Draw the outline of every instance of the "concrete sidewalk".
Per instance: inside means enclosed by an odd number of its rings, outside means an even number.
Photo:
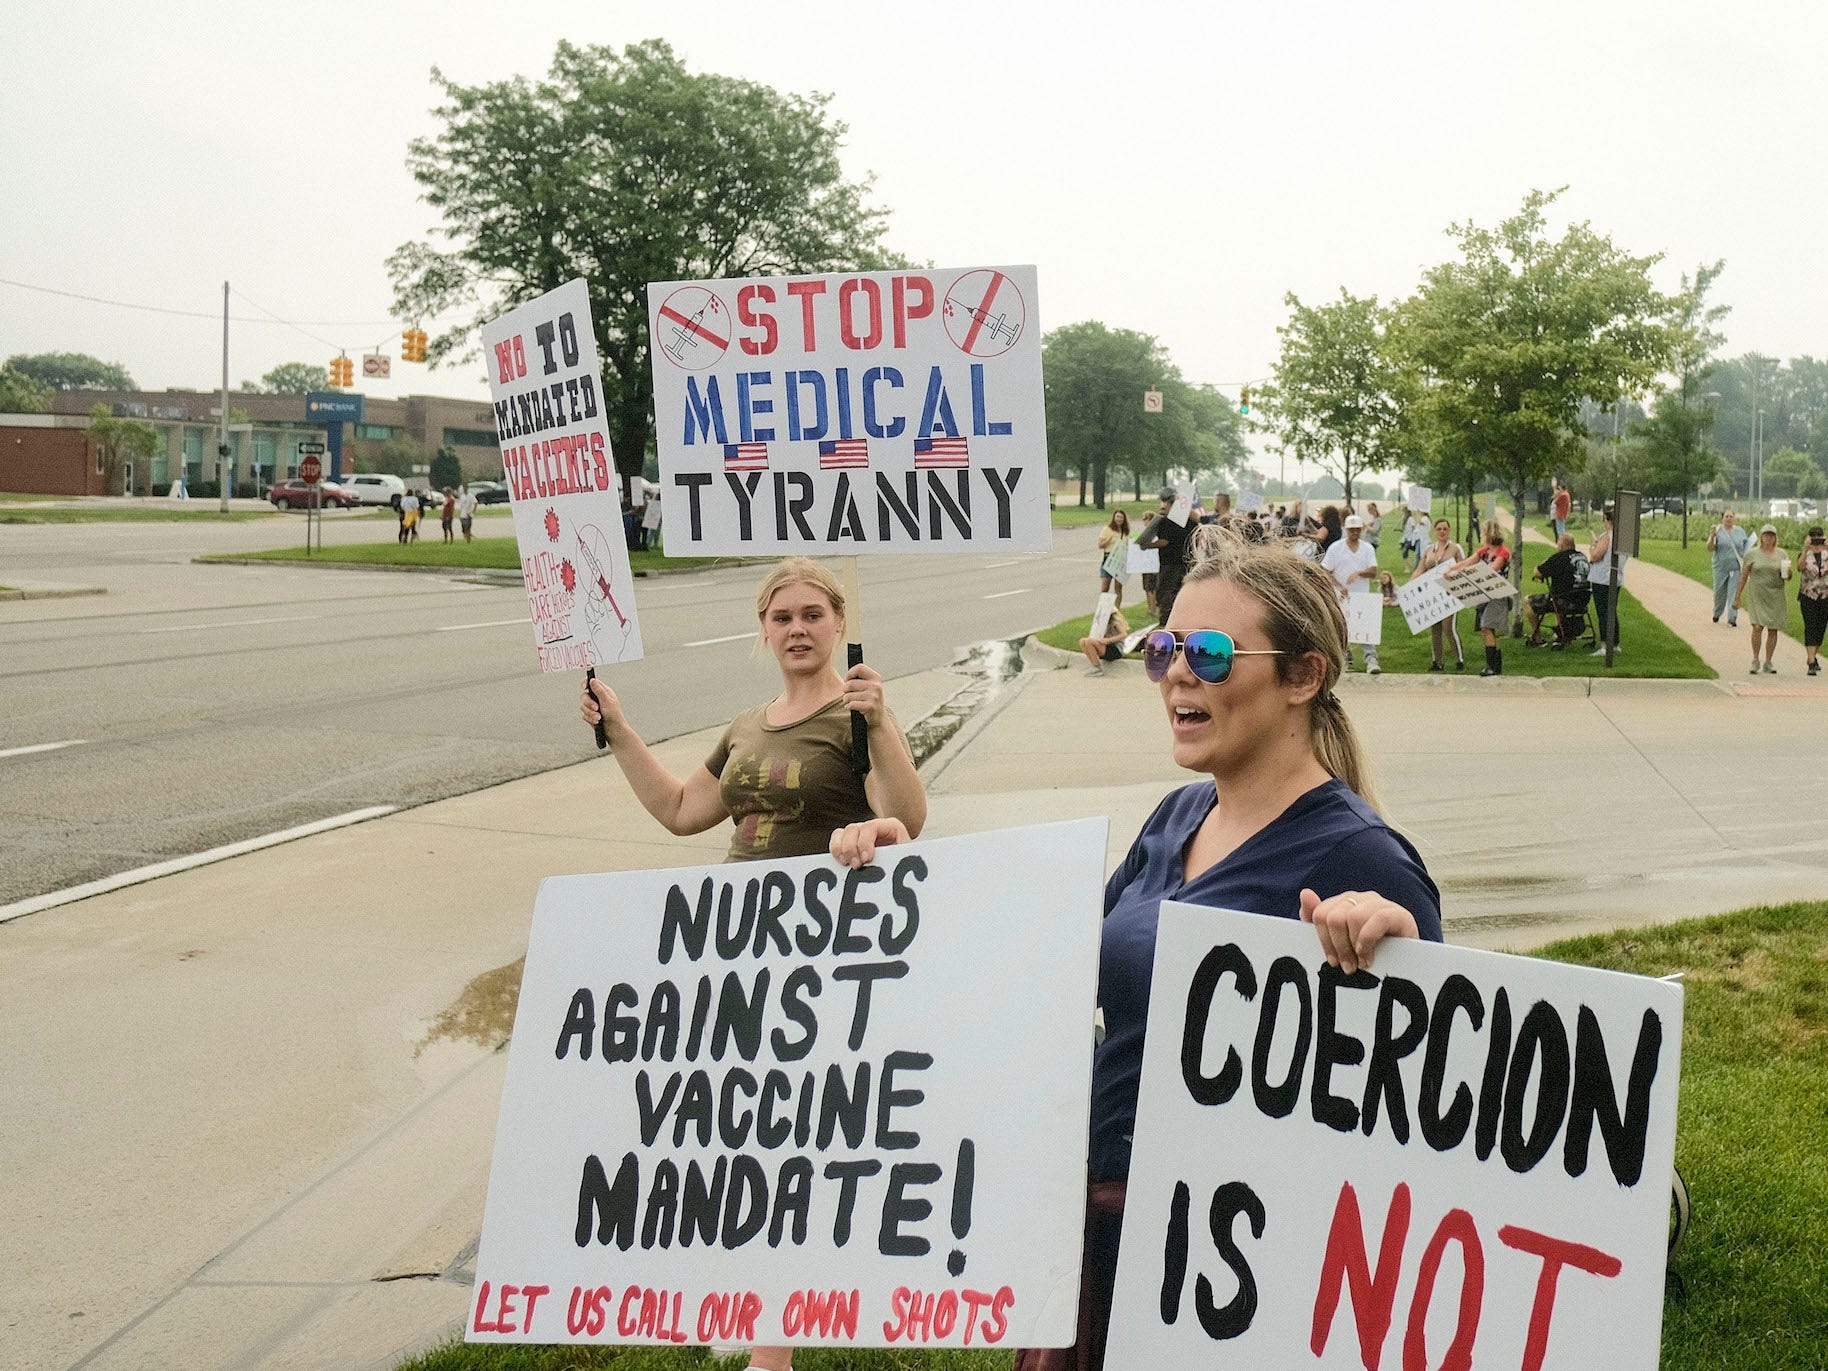
[[[457,1328],[464,1316],[518,971],[536,885],[543,875],[699,863],[722,855],[722,834],[672,840],[641,812],[609,760],[598,760],[347,828],[0,925],[9,1114],[0,1136],[0,1270],[0,1367],[384,1368]],[[1814,819],[1828,795],[1819,764],[1820,700],[1811,697],[1740,698],[1722,683],[1352,676],[1341,687],[1370,753],[1386,812],[1420,847],[1443,891],[1450,938],[1479,946],[1522,947],[1556,935],[1820,895],[1828,888],[1828,838]],[[973,708],[961,733],[927,765],[934,836],[1086,815],[1109,815],[1113,863],[1159,798],[1190,778],[1171,766],[1159,694],[1132,661],[1089,679],[1042,649],[1034,667]],[[894,681],[890,696],[904,720],[924,716],[966,683],[947,671]],[[676,770],[697,764],[714,739],[709,732],[670,740],[658,752]]]

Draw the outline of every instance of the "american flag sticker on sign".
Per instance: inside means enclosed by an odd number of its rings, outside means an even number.
[[[725,471],[741,471],[764,470],[768,469],[768,446],[761,441],[723,445],[723,463]]]
[[[914,465],[916,469],[928,468],[969,467],[969,454],[967,440],[963,437],[939,437],[915,440],[914,451]]]
[[[867,469],[869,462],[867,439],[857,438],[824,441],[819,442],[819,465],[821,469]]]

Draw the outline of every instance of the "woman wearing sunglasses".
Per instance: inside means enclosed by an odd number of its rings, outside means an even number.
[[[1159,906],[1164,899],[1306,921],[1314,926],[1327,962],[1349,972],[1369,965],[1384,937],[1441,938],[1440,897],[1416,850],[1376,813],[1356,733],[1333,690],[1345,663],[1346,627],[1331,576],[1279,545],[1250,544],[1221,528],[1199,534],[1198,552],[1165,628],[1144,639],[1144,669],[1160,688],[1174,762],[1202,778],[1171,793],[1152,814],[1105,888],[1099,986],[1107,1034],[1095,1051],[1092,1086],[1088,1228],[1078,1348],[1019,1353],[1017,1371],[1076,1371],[1101,1367],[1134,1127]],[[906,836],[892,821],[874,821],[833,834],[832,855],[853,866],[871,862],[877,847]]]

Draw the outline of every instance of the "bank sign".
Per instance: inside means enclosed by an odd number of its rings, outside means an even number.
[[[940,270],[660,283],[648,287],[657,432],[668,555],[1000,551],[1046,551],[1051,546],[1036,274],[1033,267],[980,267]]]
[[[365,397],[337,392],[309,392],[305,398],[306,416],[311,422],[320,423],[336,421],[346,421],[359,423],[363,421]]]

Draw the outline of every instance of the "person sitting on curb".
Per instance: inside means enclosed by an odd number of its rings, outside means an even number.
[[[1123,654],[1122,643],[1131,631],[1121,612],[1114,609],[1106,626],[1106,636],[1088,636],[1080,638],[1078,646],[1090,664],[1084,674],[1091,676],[1105,676],[1104,662],[1120,660]]]

